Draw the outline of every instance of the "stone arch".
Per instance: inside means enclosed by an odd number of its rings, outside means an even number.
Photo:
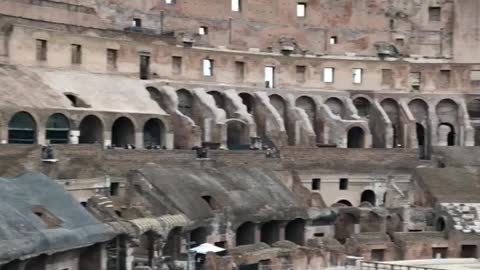
[[[438,217],[435,221],[435,229],[440,232],[445,231],[446,227],[446,222],[444,217]]]
[[[353,101],[353,103],[356,108],[358,112],[358,115],[363,118],[370,119],[371,109],[372,108],[371,103],[367,98],[363,97],[356,97]]]
[[[267,243],[267,244],[271,245],[276,242],[280,240],[280,225],[278,221],[270,221],[262,225],[261,230],[261,242]]]
[[[194,100],[193,96],[188,90],[184,89],[180,89],[176,91],[178,102],[177,108],[181,113],[190,118],[194,117],[193,116],[193,100]]]
[[[67,144],[69,141],[70,122],[68,118],[64,115],[60,113],[55,113],[48,118],[46,126],[46,139],[49,144]]]
[[[340,243],[344,244],[348,238],[349,238],[354,234],[355,230],[355,224],[358,224],[358,219],[353,215],[349,213],[340,213],[337,217],[337,218],[334,225],[335,225],[335,237]]]
[[[440,123],[448,123],[452,124],[452,125],[458,121],[458,104],[454,101],[451,99],[443,99],[437,104],[436,109],[436,113]]]
[[[253,96],[251,94],[244,92],[245,93],[240,93],[239,96],[242,100],[243,104],[246,106],[247,110],[248,113],[252,114],[254,113],[255,105],[255,100]]]
[[[409,102],[408,106],[409,106],[410,111],[417,122],[424,123],[428,122],[429,116],[428,112],[429,108],[428,103],[423,100],[424,99],[416,98]]]
[[[471,119],[480,119],[480,99],[472,99],[467,103],[467,107],[468,113]]]
[[[133,253],[134,257],[140,257],[147,258],[147,265],[149,266],[153,266],[153,262],[155,255],[155,242],[157,235],[157,234],[152,231],[148,231],[142,234],[141,234],[139,238],[139,242],[138,246],[134,248]]]
[[[303,219],[299,218],[294,220],[293,220],[288,223],[285,228],[285,240],[291,241],[292,242],[298,245],[304,245],[305,243],[305,229],[306,221]]]
[[[344,200],[340,200],[333,204],[332,207],[352,207],[353,205],[350,201],[343,199]]]
[[[314,126],[316,118],[316,105],[314,101],[311,97],[306,96],[302,96],[296,99],[295,106],[304,110],[308,116],[310,121],[312,124],[312,126]]]
[[[364,148],[365,146],[365,136],[366,136],[365,132],[362,127],[354,126],[356,127],[352,127],[348,130],[347,137],[347,147],[350,148]]]
[[[428,155],[428,153],[430,138],[429,133],[430,135],[429,128],[430,123],[429,118],[429,114],[428,109],[429,111],[428,103],[421,99],[417,98],[410,101],[408,105],[410,111],[415,119],[416,123],[416,134],[419,158],[426,159]]]
[[[361,203],[366,202],[370,203],[373,206],[377,205],[376,204],[376,195],[374,191],[370,190],[364,190],[361,195],[361,199],[360,201]]]
[[[231,119],[226,122],[227,130],[227,145],[228,149],[233,150],[240,150],[249,149],[250,144],[249,143],[249,128],[247,124],[240,120],[236,119]]]
[[[144,125],[143,132],[143,143],[144,147],[164,146],[165,141],[165,131],[166,129],[164,124],[161,119],[156,118],[152,118],[147,121]]]
[[[9,144],[35,144],[37,141],[37,125],[35,120],[31,114],[27,112],[23,111],[24,112],[19,112],[13,115],[9,122],[8,127],[8,140]]]
[[[342,100],[336,97],[331,97],[327,99],[325,103],[329,108],[333,114],[339,116],[340,118],[344,118],[345,112],[345,106]]]
[[[456,145],[456,135],[455,128],[452,124],[448,123],[441,123],[438,127],[438,137],[439,145],[450,146],[452,146]]]
[[[211,91],[206,92],[213,97],[215,101],[215,103],[217,107],[225,110],[226,106],[226,101],[224,95],[218,91],[213,90]]]
[[[101,120],[97,116],[93,115],[89,115],[84,117],[80,123],[79,128],[80,132],[79,143],[82,144],[86,144],[103,143],[103,124]]]
[[[383,109],[389,118],[392,124],[393,132],[392,144],[394,148],[397,147],[402,147],[403,145],[403,129],[401,119],[401,114],[399,105],[397,101],[391,98],[385,98],[381,103],[381,105]]]
[[[426,159],[427,155],[427,144],[425,128],[423,125],[417,122],[416,125],[416,133],[418,149],[419,158],[422,159]]]
[[[133,123],[129,118],[125,117],[120,117],[115,120],[115,121],[112,126],[112,145],[118,147],[122,147],[128,144],[134,145],[135,143],[135,128]]]
[[[182,247],[182,234],[181,236],[182,228],[180,227],[176,227],[170,231],[167,237],[166,243],[164,247],[163,248],[163,254],[164,256],[168,256],[172,258],[172,260],[176,260],[180,255]]]
[[[192,247],[195,247],[207,242],[208,231],[207,230],[205,227],[200,227],[196,229],[191,231],[190,234],[190,241],[193,242]]]
[[[252,222],[245,222],[237,228],[236,233],[236,246],[254,244],[255,242],[256,225]]]
[[[277,94],[273,94],[269,96],[269,98],[271,105],[275,108],[282,118],[284,122],[284,126],[287,133],[288,141],[289,145],[294,145],[295,143],[295,134],[294,127],[291,128],[289,121],[287,110],[287,104],[283,97]]]

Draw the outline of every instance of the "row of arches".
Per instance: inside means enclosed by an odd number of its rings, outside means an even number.
[[[376,206],[376,196],[375,192],[369,189],[367,189],[362,192],[360,196],[360,206],[367,204],[370,206]],[[353,205],[349,200],[343,199],[342,199],[333,204],[332,207],[353,207]]]
[[[34,144],[38,142],[38,126],[33,116],[27,112],[18,112],[11,117],[8,126],[8,142],[11,144]],[[73,129],[71,122],[66,116],[60,113],[55,113],[48,118],[45,130],[45,139],[51,144],[64,144],[71,143],[70,133]],[[85,144],[104,143],[104,126],[101,120],[97,116],[89,115],[82,119],[78,127],[79,134],[78,143]],[[111,138],[113,146],[135,145],[135,127],[132,121],[128,118],[123,116],[116,119],[111,128]],[[143,129],[143,146],[160,146],[164,144],[165,126],[161,120],[157,118],[151,118],[145,122]]]
[[[305,230],[306,220],[299,218],[289,222],[285,225],[282,221],[273,220],[260,225],[252,222],[246,222],[239,226],[236,231],[236,246],[255,244],[256,240],[256,235],[259,225],[260,227],[260,241],[270,245],[281,240],[281,238],[292,242],[298,245],[305,245]],[[282,236],[282,226],[285,226]]]

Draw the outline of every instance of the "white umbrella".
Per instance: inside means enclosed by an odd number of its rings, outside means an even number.
[[[194,248],[189,249],[189,251],[195,252],[198,254],[206,254],[209,252],[211,252],[216,253],[221,252],[226,250],[224,249],[208,243],[204,243]]]

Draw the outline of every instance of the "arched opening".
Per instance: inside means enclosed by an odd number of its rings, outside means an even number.
[[[223,94],[217,91],[209,91],[208,94],[212,96],[214,99],[217,107],[223,109],[225,109],[225,100]]]
[[[69,121],[65,115],[57,113],[49,117],[46,127],[46,139],[49,144],[67,144],[69,140],[69,134],[70,126]]]
[[[352,207],[353,205],[350,201],[346,200],[340,200],[333,205],[331,206],[341,206]]]
[[[456,138],[455,129],[453,125],[448,123],[443,123],[439,125],[438,130],[438,135],[439,145],[450,146],[452,146],[456,145]]]
[[[337,216],[337,218],[335,222],[335,237],[340,243],[344,244],[349,237],[355,232],[355,224],[359,223],[358,222],[356,217],[351,214],[346,213],[342,213]]]
[[[370,118],[370,114],[371,106],[370,101],[367,99],[362,97],[358,97],[353,100],[353,103],[357,110],[360,117],[368,119]]]
[[[339,117],[344,118],[345,113],[345,108],[343,103],[340,99],[335,97],[330,97],[332,98],[327,99],[325,103],[330,109],[333,114],[336,115],[341,116]]]
[[[261,242],[271,245],[276,242],[279,241],[280,235],[280,229],[279,222],[277,221],[271,221],[264,224],[261,229]]]
[[[474,99],[467,103],[467,108],[469,115],[472,120],[475,120],[480,119],[480,99]]]
[[[154,232],[150,231],[143,233],[139,238],[139,243],[138,247],[134,248],[133,253],[134,258],[143,262],[146,262],[148,266],[153,266],[153,262],[155,250],[155,239],[157,236]]]
[[[364,143],[365,138],[365,134],[362,128],[358,127],[352,127],[354,128],[350,128],[348,132],[347,145],[348,148],[364,148],[365,146],[365,141]]]
[[[167,237],[167,241],[163,249],[163,254],[164,256],[168,256],[173,260],[174,260],[178,259],[181,252],[182,242],[181,244],[182,239],[181,234],[181,229],[180,227],[176,227],[176,228],[170,231]]]
[[[143,131],[143,139],[144,147],[149,148],[161,147],[163,144],[163,136],[165,129],[163,122],[159,119],[150,119],[145,123]]]
[[[305,96],[301,96],[296,100],[295,105],[298,108],[300,108],[304,110],[313,126],[315,126],[316,114],[316,106],[314,100],[310,97]]]
[[[437,231],[444,231],[446,228],[446,223],[444,218],[442,217],[441,217],[436,220],[435,227]]]
[[[422,159],[426,159],[427,154],[426,151],[425,132],[425,128],[420,123],[416,123],[416,129],[417,141],[419,158]]]
[[[207,242],[207,238],[208,234],[206,228],[202,227],[200,227],[190,232],[190,241],[192,242],[192,246],[190,247],[195,247],[205,243]]]
[[[101,120],[97,117],[93,115],[87,115],[81,122],[79,128],[80,132],[79,143],[82,144],[87,144],[102,143],[103,141],[103,126]]]
[[[361,197],[361,203],[366,202],[370,203],[373,206],[377,205],[376,204],[376,197],[375,192],[374,192],[371,190],[366,190],[362,192]]]
[[[304,245],[305,239],[305,220],[303,219],[296,219],[292,221],[291,221],[286,225],[285,230],[285,239],[294,243],[298,245]]]
[[[383,109],[389,118],[392,124],[393,133],[392,144],[394,148],[399,147],[403,147],[402,130],[402,125],[400,117],[400,109],[398,103],[393,99],[388,99],[382,100],[381,105]]]
[[[275,108],[282,118],[285,120],[286,110],[286,105],[284,99],[280,96],[275,94],[270,96],[269,97],[271,105]]]
[[[9,122],[9,132],[8,136],[9,140],[9,144],[36,144],[36,124],[34,119],[29,113],[25,112],[19,112],[12,117]]]
[[[252,95],[251,95],[247,93],[240,93],[239,95],[242,100],[243,104],[246,106],[247,110],[248,113],[253,114],[255,106],[255,101]]]
[[[112,143],[114,147],[121,147],[125,146],[129,144],[134,145],[135,141],[135,136],[134,125],[131,120],[125,117],[119,117],[114,123],[112,127]]]
[[[250,222],[245,222],[239,227],[238,228],[236,234],[236,244],[237,246],[254,244],[255,242],[255,235],[256,227],[254,223]]]
[[[181,113],[190,118],[192,118],[193,98],[192,94],[188,91],[184,89],[181,89],[176,91],[178,99],[178,109]]]
[[[246,150],[250,148],[249,139],[249,129],[247,125],[241,121],[237,120],[230,120],[226,122],[227,128],[227,145],[228,149],[233,150]]]

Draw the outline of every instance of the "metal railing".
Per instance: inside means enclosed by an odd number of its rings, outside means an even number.
[[[360,270],[440,270],[435,268],[430,268],[418,266],[413,266],[401,265],[391,264],[376,262],[371,262],[361,261],[360,264]]]

